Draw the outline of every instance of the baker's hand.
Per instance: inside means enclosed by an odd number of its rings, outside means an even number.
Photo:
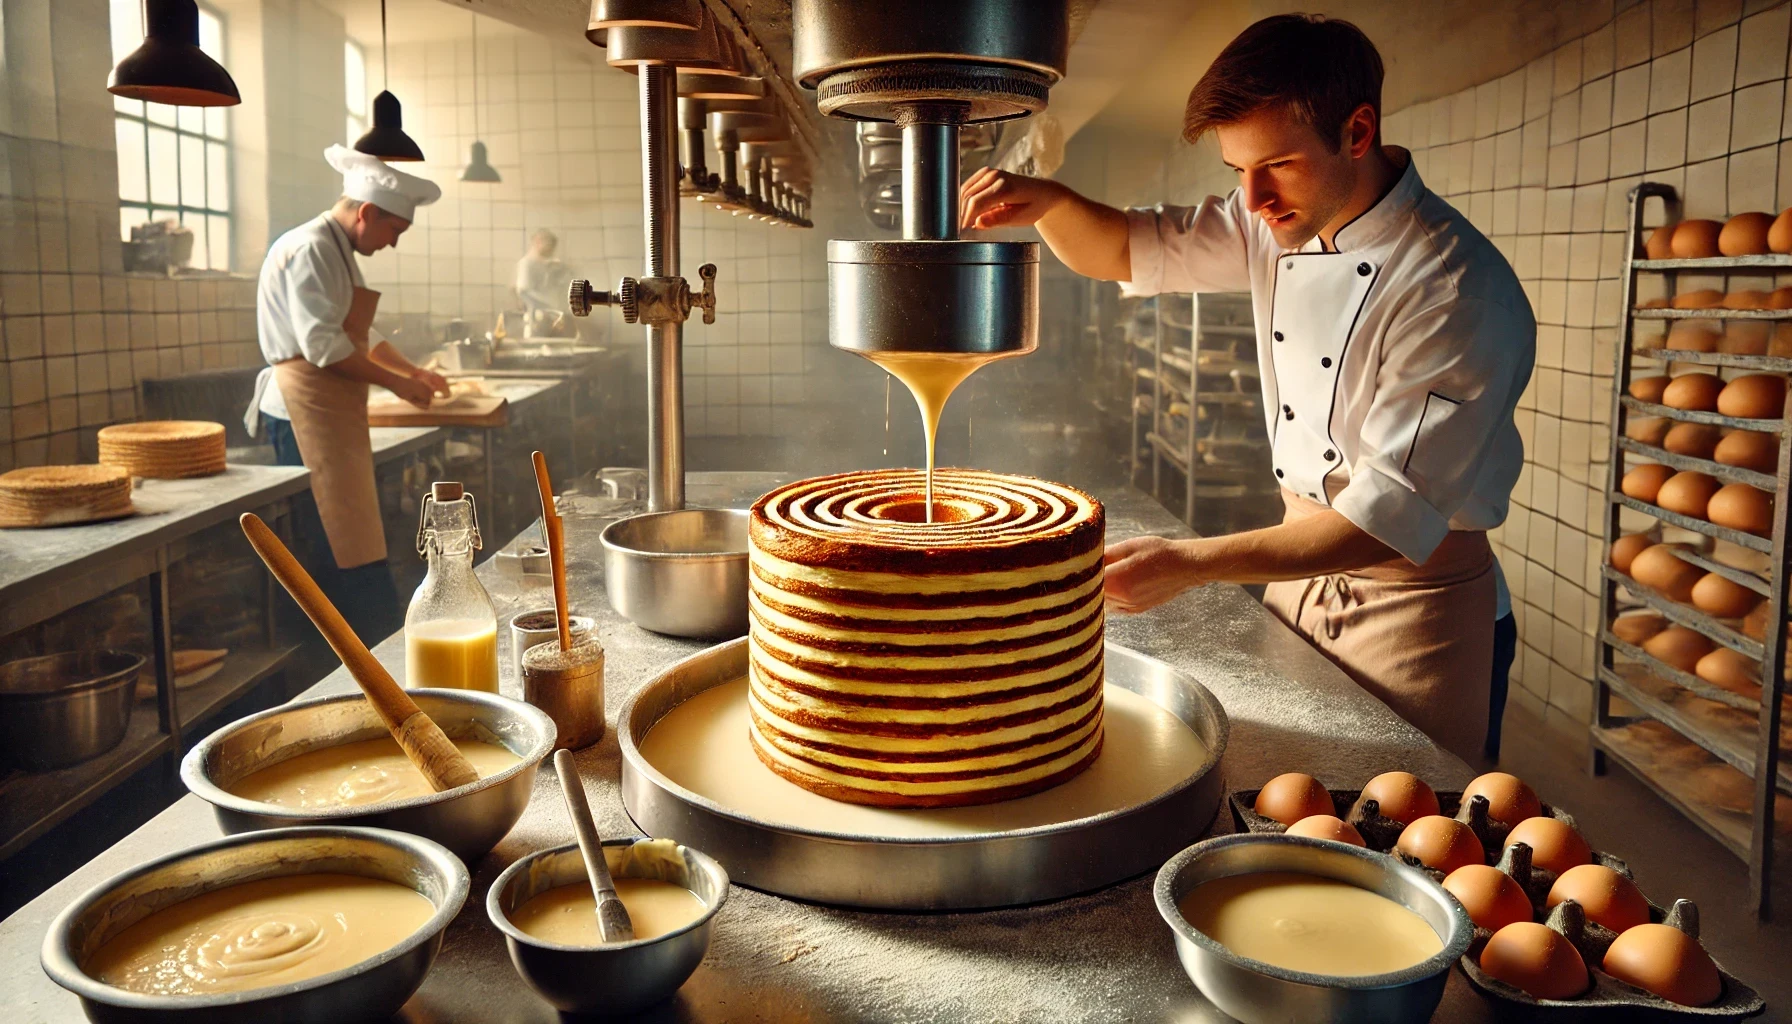
[[[960,188],[961,230],[1032,226],[1073,194],[1067,187],[1054,181],[1030,177],[985,166],[973,174]]]
[[[1176,542],[1160,537],[1147,536],[1127,539],[1108,546],[1105,553],[1105,602],[1110,609],[1125,614],[1142,612],[1165,602],[1189,587],[1201,585],[1207,581],[1200,578],[1196,560],[1186,542]]]
[[[415,377],[406,377],[392,382],[388,387],[396,396],[422,410],[429,410],[434,394],[432,387],[424,381]]]
[[[440,374],[428,369],[419,366],[412,375],[413,379],[422,382],[430,388],[433,395],[444,397],[449,397],[451,393],[449,382]]]

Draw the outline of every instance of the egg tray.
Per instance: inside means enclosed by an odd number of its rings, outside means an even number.
[[[1741,1020],[1763,1012],[1766,1004],[1756,991],[1718,966],[1724,993],[1717,1002],[1699,1008],[1679,1005],[1613,978],[1597,967],[1616,935],[1596,922],[1578,922],[1575,944],[1590,968],[1593,986],[1575,1001],[1541,1000],[1482,973],[1477,958],[1491,934],[1480,928],[1458,965],[1474,987],[1489,999],[1499,1020],[1544,1020],[1566,1024],[1579,1020],[1606,1021]],[[1548,892],[1556,879],[1555,873],[1529,864],[1528,849],[1521,845],[1508,854],[1503,843],[1511,828],[1486,816],[1484,806],[1463,814],[1462,791],[1436,791],[1441,815],[1465,821],[1481,840],[1487,861],[1516,878],[1532,903],[1535,920],[1542,920]],[[1336,816],[1355,825],[1369,848],[1395,857],[1441,883],[1445,873],[1427,867],[1393,848],[1403,825],[1381,816],[1370,805],[1352,817],[1361,790],[1328,789]],[[1227,796],[1237,830],[1258,833],[1283,833],[1288,827],[1253,810],[1259,790],[1239,790]],[[1622,859],[1595,849],[1592,860],[1635,882],[1634,875]],[[1577,828],[1571,814],[1544,802],[1543,814]],[[1669,912],[1649,900],[1651,921],[1665,923]],[[1688,902],[1683,913],[1696,914]]]

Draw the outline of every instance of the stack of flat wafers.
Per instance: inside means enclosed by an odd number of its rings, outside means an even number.
[[[133,513],[131,476],[124,468],[108,465],[68,465],[21,468],[0,475],[0,527],[36,527],[65,525],[123,517]]]
[[[133,477],[170,479],[213,475],[225,471],[226,448],[225,429],[220,423],[201,421],[148,421],[111,425],[98,432],[99,460],[102,464],[122,467]]]

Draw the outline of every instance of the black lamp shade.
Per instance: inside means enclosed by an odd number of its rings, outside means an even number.
[[[402,129],[402,113],[399,101],[390,91],[382,91],[373,99],[373,122],[371,128],[354,143],[353,149],[388,162],[421,162],[424,156],[419,146]]]
[[[200,107],[240,105],[241,95],[228,72],[199,48],[198,10],[194,0],[147,0],[147,33],[142,44],[113,68],[107,91],[127,98],[171,105]]]
[[[488,161],[487,148],[482,141],[474,141],[471,145],[470,161],[460,176],[462,182],[498,183],[502,180],[498,171]]]

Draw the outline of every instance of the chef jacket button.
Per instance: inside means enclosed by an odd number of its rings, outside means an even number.
[[[1292,419],[1294,418],[1294,407],[1289,405],[1284,405],[1282,408],[1282,415]]]
[[[1357,271],[1360,276],[1368,276],[1371,272],[1370,264],[1364,262],[1358,264]]]
[[[1284,340],[1284,336],[1282,332],[1278,331],[1274,331],[1273,334],[1274,340],[1279,342]]]
[[[1279,479],[1284,477],[1284,471],[1278,468],[1274,470],[1275,476]]]
[[[1317,493],[1309,492],[1309,498],[1314,500],[1318,500],[1318,496]]]
[[[1336,454],[1334,450],[1327,450],[1324,454],[1325,461],[1330,462],[1335,460]]]
[[[1332,361],[1330,357],[1322,357],[1321,362],[1323,368],[1328,368],[1332,365]]]
[[[1295,267],[1294,261],[1290,260],[1285,263],[1285,269],[1291,270]]]

